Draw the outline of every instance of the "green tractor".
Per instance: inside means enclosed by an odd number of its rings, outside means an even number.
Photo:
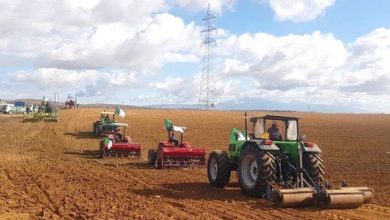
[[[35,121],[41,121],[41,120],[49,122],[58,122],[59,120],[59,112],[58,108],[54,105],[45,100],[44,99],[40,105],[39,105],[37,113],[34,113],[32,120]]]
[[[237,128],[232,128],[228,152],[218,150],[212,152],[209,156],[207,167],[208,171],[208,178],[211,185],[218,187],[224,187],[229,183],[232,171],[237,171],[240,186],[243,192],[251,196],[269,199],[283,207],[289,207],[306,206],[315,204],[321,207],[332,208],[350,208],[357,207],[371,200],[372,190],[366,187],[347,187],[345,183],[340,188],[334,189],[325,179],[325,172],[322,160],[320,156],[321,150],[315,143],[304,141],[304,135],[299,136],[299,118],[293,117],[269,115],[248,117],[245,112],[245,130],[241,132]],[[248,118],[251,124],[251,132],[248,134]],[[281,129],[277,128],[278,123]]]
[[[117,122],[115,118],[115,112],[107,112],[105,111],[100,113],[100,117],[98,121],[93,122],[93,129],[92,133],[96,136],[103,136],[105,132],[108,132],[113,133],[118,127],[114,124],[117,123]]]

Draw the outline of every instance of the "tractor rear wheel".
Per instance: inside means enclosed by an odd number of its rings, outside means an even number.
[[[97,124],[96,129],[96,134],[94,135],[98,136],[102,136],[103,133],[102,128],[103,130],[102,126]]]
[[[241,188],[245,194],[256,197],[260,197],[267,192],[268,186],[276,180],[276,166],[275,159],[269,152],[261,150],[255,143],[246,147],[242,151],[238,167],[239,183]]]
[[[93,134],[96,135],[96,122],[94,122],[93,125]]]
[[[208,177],[210,184],[217,187],[225,187],[229,182],[231,174],[231,171],[230,167],[228,154],[224,151],[213,151],[209,156],[207,165]]]
[[[318,183],[319,182],[323,182],[324,180],[325,172],[325,168],[323,164],[323,161],[318,153],[313,153],[307,152],[303,154],[303,166],[309,175],[312,179],[314,181]]]
[[[155,164],[156,158],[156,154],[157,156],[156,150],[152,149],[151,148],[148,152],[148,164],[152,166]]]

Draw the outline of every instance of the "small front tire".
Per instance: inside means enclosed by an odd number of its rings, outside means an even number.
[[[231,175],[231,171],[229,162],[229,158],[228,154],[224,151],[213,151],[210,155],[208,159],[207,168],[209,183],[214,186],[223,188],[224,187],[229,183]]]

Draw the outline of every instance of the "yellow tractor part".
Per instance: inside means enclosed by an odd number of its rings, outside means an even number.
[[[328,189],[321,192],[316,192],[315,188],[305,187],[304,188],[288,189],[281,189],[277,190],[276,202],[278,206],[288,208],[296,207],[309,206],[315,205],[321,208],[336,209],[341,209],[356,208],[362,205],[371,201],[372,197],[372,190],[367,187],[343,187],[339,189]]]
[[[277,197],[276,202],[278,206],[283,207],[294,207],[309,206],[313,205],[313,199],[314,189],[313,189],[309,187],[303,187],[305,188],[287,189],[279,189],[277,192]]]

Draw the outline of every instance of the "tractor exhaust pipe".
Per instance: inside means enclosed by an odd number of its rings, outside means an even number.
[[[245,117],[245,123],[244,121],[245,125],[245,140],[249,139],[247,138],[248,136],[247,119],[247,113],[246,111],[244,117],[245,115],[244,119]]]

